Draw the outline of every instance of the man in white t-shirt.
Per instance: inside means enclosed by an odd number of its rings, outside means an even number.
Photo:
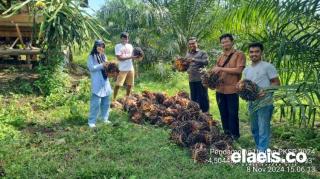
[[[129,42],[129,35],[127,32],[123,32],[120,34],[121,42],[115,46],[115,55],[116,55],[118,60],[119,60],[118,66],[120,71],[117,78],[116,85],[114,89],[114,99],[112,100],[115,100],[118,93],[120,87],[123,86],[124,82],[126,82],[126,87],[127,87],[126,91],[126,95],[129,96],[131,92],[132,87],[134,84],[134,72],[133,61],[131,61],[138,58],[134,56],[133,55],[133,46],[127,42]]]
[[[251,125],[251,129],[256,146],[258,151],[265,152],[269,146],[270,136],[270,126],[274,105],[273,107],[272,93],[265,93],[262,89],[272,86],[279,86],[280,82],[276,68],[271,64],[267,62],[262,60],[263,46],[261,43],[253,43],[249,45],[249,54],[251,62],[251,65],[246,67],[243,72],[244,78],[252,81],[258,85],[261,90],[259,94],[259,98],[257,100],[249,102],[249,110]]]

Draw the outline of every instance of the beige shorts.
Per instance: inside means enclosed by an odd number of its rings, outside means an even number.
[[[123,85],[125,81],[127,85],[133,86],[134,84],[134,71],[120,71],[117,77],[116,86],[123,86]]]

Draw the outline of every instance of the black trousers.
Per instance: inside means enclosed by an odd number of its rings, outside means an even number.
[[[208,112],[209,110],[209,104],[208,89],[202,85],[201,81],[196,81],[198,82],[189,82],[190,91],[191,95],[191,100],[197,102],[199,105],[203,113],[204,112]]]
[[[240,137],[239,128],[239,119],[238,115],[239,107],[239,98],[238,94],[234,93],[235,94],[224,94],[217,92],[216,93],[216,100],[219,108],[222,124],[223,130],[226,135],[230,135],[237,139],[238,138]]]

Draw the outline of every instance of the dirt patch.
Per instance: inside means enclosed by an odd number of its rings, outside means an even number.
[[[39,76],[36,72],[30,71],[16,71],[4,70],[0,70],[0,81],[1,87],[4,83],[5,84],[18,78],[18,79],[30,81],[34,81],[39,78]]]
[[[0,69],[0,94],[6,95],[11,93],[26,94],[32,94],[36,93],[38,96],[38,89],[34,86],[34,82],[40,78],[40,76],[36,71],[32,70],[18,70],[14,68],[11,68],[7,69]],[[71,91],[73,91],[79,84],[80,80],[84,78],[85,77],[89,76],[89,73],[87,69],[76,64],[71,64],[65,67],[65,68],[67,72],[70,77],[71,83]]]
[[[83,76],[89,76],[90,74],[87,68],[85,68],[77,64],[71,63],[67,66],[67,67],[69,75],[75,80],[79,80],[83,78]]]
[[[55,128],[51,127],[47,127],[35,125],[36,124],[30,123],[32,124],[28,124],[26,128],[25,128],[22,130],[26,133],[33,134],[40,133],[48,136],[49,137],[54,137],[57,132],[57,130]]]
[[[4,69],[0,70],[0,90],[1,94],[8,94],[11,92],[16,93],[20,91],[19,89],[22,87],[22,88],[28,86],[28,90],[30,87],[34,82],[36,80],[40,77],[39,76],[36,72],[32,71],[20,71],[11,69],[7,69],[3,70]]]

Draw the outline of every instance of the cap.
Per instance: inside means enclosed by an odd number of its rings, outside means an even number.
[[[96,46],[102,45],[106,45],[105,44],[102,40],[98,39],[100,40],[96,40],[95,43]]]
[[[187,40],[190,41],[192,41],[197,42],[197,38],[195,37],[191,37]]]
[[[124,38],[122,37],[126,38],[130,35],[126,32],[122,32],[120,35],[120,38]]]

